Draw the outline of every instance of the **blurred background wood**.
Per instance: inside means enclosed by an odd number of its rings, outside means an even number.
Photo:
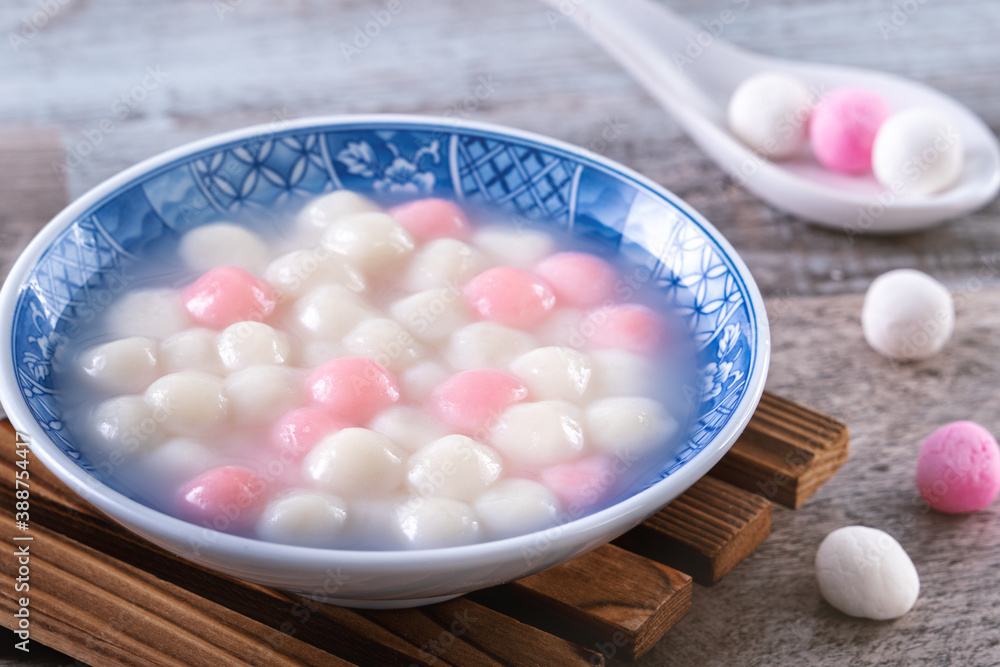
[[[944,421],[969,417],[1000,433],[992,380],[1000,376],[1000,203],[924,233],[895,237],[849,236],[779,213],[734,184],[683,135],[677,126],[614,62],[560,16],[534,1],[401,0],[401,10],[367,42],[353,40],[387,3],[383,0],[5,0],[0,6],[0,127],[9,129],[0,158],[0,276],[44,219],[18,220],[14,191],[42,197],[64,179],[73,197],[126,167],[161,150],[223,130],[316,114],[399,112],[457,116],[512,125],[585,146],[638,170],[683,196],[724,232],[746,261],[768,299],[775,343],[769,388],[846,421],[852,429],[852,459],[798,511],[774,507],[774,536],[719,585],[695,591],[692,610],[639,665],[918,664],[988,665],[1000,663],[1000,598],[994,593],[1000,540],[996,506],[968,517],[947,517],[924,511],[912,483],[920,439]],[[1000,4],[990,0],[670,0],[669,6],[696,23],[711,23],[726,8],[737,14],[721,37],[754,50],[779,56],[877,68],[919,80],[951,94],[983,117],[994,130],[1000,128],[999,42]],[[821,600],[812,577],[812,554],[827,531],[856,522],[893,532],[913,557],[924,584],[916,610],[892,623],[864,623],[836,613]],[[867,350],[858,323],[861,295],[873,276],[903,265],[928,271],[955,289],[961,303],[955,340],[938,359],[896,367]],[[15,178],[18,141],[48,149],[62,141],[64,169]],[[50,654],[33,664],[70,664]]]

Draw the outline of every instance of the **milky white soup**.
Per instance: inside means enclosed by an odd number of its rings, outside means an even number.
[[[340,190],[272,220],[224,221],[203,225],[153,247],[123,272],[129,286],[74,339],[56,373],[68,420],[84,454],[108,483],[159,510],[212,529],[277,542],[326,548],[389,549],[446,547],[509,537],[558,525],[607,506],[649,484],[675,454],[689,419],[694,347],[649,280],[649,271],[629,266],[574,237],[538,228],[489,225],[496,212],[464,210],[447,200],[422,198],[385,210],[356,193]]]

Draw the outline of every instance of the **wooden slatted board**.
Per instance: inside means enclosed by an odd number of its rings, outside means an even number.
[[[741,470],[739,479],[757,494],[709,475],[623,538],[566,563],[521,580],[425,608],[387,611],[361,611],[320,604],[302,597],[243,582],[188,563],[119,528],[70,491],[37,461],[31,461],[31,592],[32,638],[88,663],[106,665],[155,664],[219,665],[257,664],[502,665],[599,665],[610,655],[637,658],[654,645],[690,608],[694,580],[707,586],[718,581],[769,536],[771,515],[766,482],[779,480],[783,489],[816,488],[839,466],[818,455],[800,465],[787,467],[784,452],[811,445],[802,442],[803,433],[823,432],[830,436],[826,446],[835,461],[847,460],[847,427],[822,414],[768,393],[742,437],[716,469]],[[0,423],[0,524],[6,535],[14,535],[15,433],[7,422]],[[0,558],[0,617],[4,626],[14,629],[16,559]],[[752,471],[740,468],[744,449],[755,455]],[[775,500],[795,496],[774,492]]]

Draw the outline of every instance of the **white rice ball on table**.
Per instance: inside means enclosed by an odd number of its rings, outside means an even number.
[[[452,371],[436,361],[425,361],[417,364],[404,371],[400,379],[403,393],[409,400],[418,401],[424,401],[431,396],[435,388],[452,375]]]
[[[286,297],[299,297],[316,287],[327,284],[338,284],[356,292],[363,292],[366,287],[366,282],[361,274],[343,257],[320,247],[310,250],[296,250],[280,256],[268,265],[264,274],[266,281]]]
[[[259,538],[274,542],[313,547],[334,547],[337,543],[337,538],[344,529],[348,518],[348,505],[343,499],[335,495],[313,492],[303,489],[295,489],[270,501],[264,509],[256,524],[256,533]]]
[[[336,221],[347,216],[361,213],[381,211],[379,207],[373,202],[359,194],[348,190],[339,190],[323,196],[311,202],[301,210],[296,219],[297,228],[307,240],[317,240],[327,228]]]
[[[554,242],[550,235],[538,230],[528,229],[514,229],[503,226],[488,226],[477,231],[473,239],[474,245],[484,252],[486,256],[496,263],[523,269],[530,268],[554,251]]]
[[[635,457],[646,455],[665,443],[677,431],[679,424],[666,410],[660,402],[646,397],[612,397],[593,402],[586,410],[586,434],[591,443],[599,450],[610,455]]]
[[[468,502],[473,500],[500,477],[503,471],[503,463],[501,457],[494,449],[463,435],[451,434],[426,445],[411,456],[408,462],[408,480],[411,491],[423,497],[445,497]]]
[[[395,219],[384,213],[361,213],[341,218],[329,226],[324,233],[321,242],[324,248],[343,256],[368,278],[378,277],[381,273],[396,266],[413,252],[415,243],[410,235]]]
[[[224,381],[217,376],[197,371],[183,371],[166,375],[152,383],[145,392],[145,399],[157,411],[158,417],[162,416],[162,424],[168,431],[181,435],[189,435],[193,436],[217,431],[228,422],[230,411],[230,401],[226,393]]]
[[[751,148],[772,159],[781,159],[790,157],[801,151],[807,141],[807,119],[813,104],[813,96],[803,84],[790,75],[774,72],[765,72],[750,77],[741,83],[731,97],[728,108],[728,121],[731,131]]]
[[[92,421],[96,435],[96,445],[106,453],[119,452],[124,455],[134,452],[151,450],[164,441],[166,436],[153,407],[147,403],[143,396],[127,395],[109,399],[101,403],[95,408]]]
[[[589,388],[593,372],[590,359],[586,354],[571,348],[554,346],[538,348],[520,357],[511,363],[510,370],[525,383],[534,399],[539,400],[555,399],[576,402],[582,401]]]
[[[167,373],[185,370],[201,371],[220,375],[225,373],[225,368],[220,357],[217,342],[218,332],[203,328],[190,328],[169,337],[160,344],[160,364]]]
[[[889,358],[903,361],[927,359],[941,351],[953,333],[955,321],[955,309],[949,290],[929,275],[913,269],[898,269],[884,274],[875,279],[866,292],[861,317],[864,336],[869,345],[876,351]]]
[[[230,410],[234,418],[241,423],[260,423],[275,419],[300,403],[303,392],[303,379],[300,371],[289,367],[271,365],[249,366],[233,373],[225,379],[226,393],[230,400]]]
[[[557,524],[560,510],[559,502],[554,493],[544,485],[528,479],[513,478],[499,481],[480,495],[473,505],[485,534],[491,539],[501,539],[544,529]]]
[[[470,280],[490,266],[488,259],[480,250],[456,239],[444,238],[431,241],[417,252],[412,259],[402,282],[404,287],[410,291],[415,292],[438,287],[463,286]]]
[[[898,618],[913,608],[919,595],[920,583],[918,574],[911,559],[896,540],[884,531],[862,526],[847,526],[831,532],[822,542],[815,556],[816,575],[821,594],[832,606],[851,616],[882,620]]]
[[[85,350],[81,355],[81,363],[83,370],[91,382],[102,389],[116,393],[130,393],[142,390],[159,376],[159,346],[156,340],[145,337],[128,337],[99,345]]]
[[[345,335],[343,342],[345,348],[353,355],[367,357],[394,372],[401,372],[427,356],[427,350],[415,340],[412,334],[396,321],[388,318],[371,318],[362,322]]]
[[[872,170],[881,184],[904,197],[908,195],[924,196],[939,193],[954,185],[959,178],[963,168],[965,151],[963,138],[947,117],[934,110],[922,108],[911,108],[892,114],[880,127],[875,137],[872,149]]]
[[[447,435],[447,431],[423,409],[419,407],[404,405],[396,405],[384,410],[376,416],[369,425],[370,429],[385,436],[395,443],[409,452],[414,452],[426,445]]]
[[[375,311],[356,293],[340,285],[325,285],[312,290],[295,302],[294,309],[296,321],[306,332],[320,339],[338,341],[348,332],[363,321],[376,315]]]
[[[449,547],[473,543],[479,540],[481,532],[480,524],[472,508],[467,504],[453,499],[437,497],[433,498],[416,498],[399,506],[396,511],[397,528],[407,548],[420,549]]]
[[[283,364],[288,362],[291,352],[291,346],[286,334],[260,322],[244,321],[229,326],[220,333],[217,339],[218,352],[224,366],[230,371],[237,371],[253,366],[271,364]]]
[[[538,346],[535,339],[527,333],[492,322],[476,322],[460,328],[451,335],[443,354],[446,360],[458,370],[470,370],[478,368],[507,368],[512,361]]]
[[[389,495],[399,487],[405,475],[405,453],[384,435],[362,428],[348,428],[323,438],[306,456],[303,463],[304,475],[323,491],[347,498],[368,498]]]
[[[583,425],[584,414],[579,407],[566,401],[552,400],[515,404],[505,411],[491,430],[490,441],[506,458],[510,465],[532,467],[543,466],[572,461],[587,451]]]
[[[393,303],[390,309],[392,316],[403,324],[421,341],[431,343],[446,339],[452,332],[469,323],[470,316],[461,292],[450,288],[435,288],[416,293]]]
[[[229,265],[235,266],[256,274],[265,266],[270,255],[268,246],[260,236],[245,228],[232,223],[222,222],[209,224],[194,228],[184,234],[180,242],[179,253],[184,262],[191,268],[203,272],[220,266]]]
[[[167,288],[162,289],[146,289],[129,292],[111,306],[109,314],[109,323],[111,332],[121,337],[132,336],[145,336],[161,340],[188,328],[191,324],[178,291]]]

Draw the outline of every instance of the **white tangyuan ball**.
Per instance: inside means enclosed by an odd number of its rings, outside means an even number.
[[[315,287],[327,284],[338,284],[356,292],[363,292],[367,284],[360,273],[343,257],[332,253],[322,248],[311,250],[297,250],[284,254],[270,263],[265,272],[265,279],[282,294],[289,297],[299,297]]]
[[[512,362],[510,366],[511,371],[525,383],[534,399],[539,400],[555,399],[580,402],[586,394],[592,378],[592,367],[588,355],[574,349],[563,347],[543,347],[531,351]]]
[[[302,375],[299,370],[283,366],[262,365],[248,367],[233,373],[225,379],[226,393],[230,400],[230,411],[237,420],[244,423],[260,423],[274,419],[299,404],[303,391]]]
[[[146,400],[157,412],[161,416],[164,427],[170,431],[182,435],[196,435],[216,431],[228,421],[230,405],[223,380],[211,374],[195,371],[183,371],[163,376],[148,387],[145,393]]]
[[[474,508],[485,533],[490,539],[500,539],[548,528],[557,524],[560,507],[558,499],[552,491],[542,484],[527,479],[513,478],[499,481],[481,495],[474,503]]]
[[[415,292],[438,287],[462,287],[473,277],[489,267],[489,263],[485,255],[479,250],[457,239],[444,238],[431,241],[416,253],[411,262],[403,279],[403,285],[410,291]]]
[[[423,409],[414,406],[396,405],[386,409],[379,413],[369,425],[370,429],[387,437],[401,447],[410,452],[414,452],[425,445],[441,438],[449,433]]]
[[[411,456],[408,463],[408,480],[411,490],[422,497],[439,496],[468,502],[473,500],[501,476],[503,469],[502,459],[494,449],[463,435],[452,434],[435,441],[423,447]]]
[[[677,431],[679,424],[666,410],[660,402],[646,397],[612,397],[593,402],[586,410],[586,434],[591,443],[598,449],[608,454],[642,456],[665,444]]]
[[[270,254],[267,244],[254,232],[232,223],[220,222],[197,227],[185,233],[181,239],[179,247],[179,254],[188,267],[200,271],[206,271],[220,266],[229,265],[236,266],[252,273],[257,273],[264,267]]]
[[[85,350],[81,356],[82,368],[92,383],[105,390],[117,393],[127,393],[141,391],[159,376],[158,359],[158,345],[155,340],[144,337],[129,337],[102,344]]]
[[[586,450],[583,429],[583,413],[579,407],[566,401],[553,400],[517,404],[506,409],[491,431],[491,442],[508,460],[519,466],[543,466],[567,462],[578,458]]]
[[[898,542],[888,533],[872,528],[860,526],[848,526],[832,531],[822,542],[815,556],[816,577],[822,595],[832,606],[851,616],[882,620],[898,618],[913,608],[919,595],[920,583],[917,571],[908,555]]]
[[[385,436],[363,428],[348,428],[323,438],[304,458],[304,474],[322,490],[348,498],[358,498],[384,496],[391,493],[399,487],[405,474],[404,452]]]
[[[351,215],[339,219],[328,227],[323,235],[321,243],[327,249],[343,256],[365,275],[371,277],[399,262],[410,255],[414,249],[415,243],[407,231],[395,219],[384,213],[375,212]]]
[[[912,108],[891,115],[880,127],[875,137],[872,150],[872,169],[879,182],[884,186],[903,195],[930,195],[946,190],[958,180],[964,164],[964,140],[948,118],[933,110],[921,108]]]
[[[417,401],[423,401],[430,397],[434,389],[448,378],[453,373],[443,365],[434,361],[424,361],[411,367],[404,371],[400,379],[404,395],[410,400]]]
[[[507,368],[513,360],[535,348],[537,344],[534,338],[525,332],[492,322],[476,322],[460,328],[452,334],[443,353],[446,360],[458,370],[470,370],[478,368]]]
[[[139,290],[127,293],[111,307],[109,314],[109,324],[112,332],[120,336],[144,336],[162,339],[188,328],[191,324],[178,291],[169,288]]]
[[[539,261],[553,252],[554,242],[550,235],[538,230],[528,229],[516,229],[500,226],[490,226],[481,229],[475,233],[473,241],[475,245],[491,259],[497,263],[524,269],[532,267]]]
[[[160,364],[166,372],[175,372],[183,370],[194,370],[218,374],[225,373],[225,368],[220,357],[217,342],[217,332],[203,328],[191,328],[177,333],[163,341],[160,345]]]
[[[955,307],[948,289],[929,275],[913,269],[899,269],[885,273],[874,280],[866,292],[861,315],[862,327],[865,339],[874,350],[887,357],[899,360],[922,360],[937,354],[949,340],[954,330]]]
[[[354,355],[369,358],[394,372],[400,372],[418,362],[427,355],[425,348],[414,339],[413,335],[395,320],[384,318],[370,318],[360,323],[343,337],[344,348]]]
[[[333,547],[344,528],[348,517],[348,505],[342,498],[331,494],[317,493],[301,489],[296,489],[271,500],[264,509],[256,524],[256,533],[262,539],[274,542],[314,547]]]
[[[304,343],[299,350],[299,358],[302,365],[309,368],[319,366],[332,359],[350,355],[340,341],[320,340],[312,340]]]
[[[240,370],[254,365],[283,364],[287,362],[292,351],[287,335],[261,322],[245,321],[230,325],[219,334],[217,341],[219,355],[225,367],[230,371]]]
[[[94,410],[92,422],[97,435],[96,444],[103,450],[109,453],[116,451],[125,454],[130,452],[147,450],[155,447],[164,441],[165,436],[152,406],[148,404],[142,396],[126,395],[109,399],[99,404]]]
[[[390,308],[391,315],[402,323],[420,340],[426,342],[433,342],[445,339],[455,330],[469,323],[470,317],[461,292],[450,288],[436,288],[416,293],[393,303]]]
[[[742,82],[730,99],[728,110],[728,122],[731,131],[748,146],[772,159],[781,159],[790,157],[801,151],[807,141],[807,121],[813,102],[813,96],[802,83],[790,75],[774,72],[765,72],[749,78]]]
[[[472,508],[467,504],[453,499],[436,497],[434,498],[415,498],[399,506],[396,511],[397,526],[407,547],[417,549],[435,548],[457,546],[477,542],[481,532],[480,525]]]
[[[222,464],[221,457],[206,445],[196,440],[187,438],[174,438],[154,448],[139,462],[138,466],[147,479],[157,480],[157,484],[149,485],[154,492],[162,485],[166,486],[171,492],[175,491],[177,485],[185,482],[206,471]]]
[[[319,338],[329,340],[337,340],[364,320],[375,314],[369,305],[354,292],[340,285],[325,285],[312,290],[295,302],[294,310],[298,323],[308,332]]]
[[[649,395],[653,389],[654,378],[648,358],[620,349],[594,350],[589,353],[593,369],[593,377],[590,388],[592,396],[597,397]]]
[[[334,222],[346,216],[369,212],[376,212],[380,210],[376,204],[364,197],[352,191],[346,190],[339,190],[323,196],[313,201],[303,208],[297,216],[296,223],[299,230],[309,239],[314,240],[319,238],[324,230]]]

